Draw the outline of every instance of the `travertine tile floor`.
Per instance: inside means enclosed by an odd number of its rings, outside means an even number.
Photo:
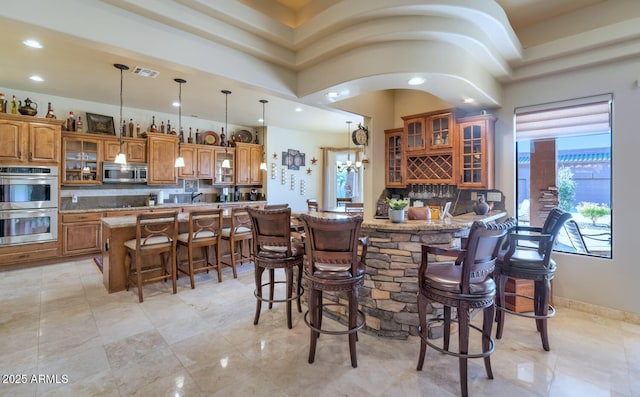
[[[300,313],[294,312],[294,328],[287,330],[283,303],[268,312],[265,307],[259,324],[254,327],[253,269],[251,265],[241,266],[238,280],[233,280],[229,269],[225,269],[223,283],[218,283],[213,275],[199,275],[195,290],[190,289],[186,278],[180,278],[178,295],[171,295],[169,286],[161,283],[145,286],[145,303],[139,304],[135,290],[108,295],[102,284],[102,275],[90,259],[36,268],[0,273],[0,365],[3,378],[0,387],[0,396],[301,396],[460,396],[457,359],[428,350],[424,371],[415,371],[419,344],[417,337],[404,341],[383,339],[360,333],[358,345],[359,368],[350,368],[347,337],[324,335],[319,339],[315,364],[307,364],[309,331]],[[486,379],[481,360],[471,360],[469,366],[469,387],[471,396],[640,396],[640,326],[604,318],[561,307],[550,322],[551,352],[543,352],[533,321],[513,316],[508,316],[504,338],[498,342],[492,361],[495,379]],[[25,375],[29,383],[35,375],[47,375],[50,382],[15,384],[18,375]]]

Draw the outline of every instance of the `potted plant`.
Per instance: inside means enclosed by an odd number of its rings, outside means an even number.
[[[405,199],[385,198],[385,200],[389,207],[389,213],[388,211],[389,218],[392,223],[400,223],[404,222],[405,216],[405,209],[409,204],[409,200]]]

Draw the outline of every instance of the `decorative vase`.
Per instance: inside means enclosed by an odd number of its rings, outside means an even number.
[[[473,203],[473,208],[474,212],[478,215],[485,215],[489,212],[490,208],[489,204],[485,201],[484,195],[480,195],[478,198],[477,202]]]
[[[405,219],[405,209],[396,210],[390,209],[388,211],[389,218],[392,223],[403,223]]]

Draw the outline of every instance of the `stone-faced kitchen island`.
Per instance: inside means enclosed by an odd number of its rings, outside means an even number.
[[[491,221],[500,219],[508,215],[503,211],[493,211],[486,215],[465,214],[442,220],[408,220],[403,223],[392,223],[388,220],[378,219],[362,222],[361,234],[368,237],[368,246],[366,258],[366,271],[364,285],[360,290],[359,303],[366,317],[365,332],[380,336],[404,339],[410,335],[417,335],[418,318],[417,303],[418,281],[418,270],[420,266],[422,244],[430,244],[459,245],[459,238],[467,235],[472,224],[475,220]],[[333,298],[325,295],[326,299]]]

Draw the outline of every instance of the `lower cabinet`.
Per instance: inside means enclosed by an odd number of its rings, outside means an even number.
[[[35,266],[51,262],[58,257],[58,241],[53,242],[29,244],[2,247],[0,249],[0,270],[5,270]]]
[[[102,239],[101,232],[101,222],[102,212],[88,212],[80,214],[62,214],[61,237],[62,243],[61,254],[64,256],[69,256],[99,253],[101,252],[101,243]]]

